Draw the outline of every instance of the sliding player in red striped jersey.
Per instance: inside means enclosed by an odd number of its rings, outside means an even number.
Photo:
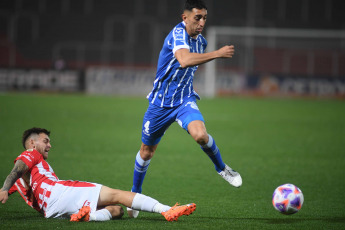
[[[18,191],[28,205],[44,215],[47,218],[70,218],[71,221],[104,221],[122,217],[124,212],[120,204],[133,209],[149,212],[160,213],[169,221],[176,221],[181,215],[189,215],[194,211],[196,207],[193,203],[181,206],[177,205],[172,207],[165,205],[150,197],[141,194],[109,188],[100,184],[88,182],[65,180],[61,180],[57,177],[52,168],[46,160],[51,147],[50,139],[48,130],[40,128],[31,128],[24,132],[22,141],[23,145],[26,150],[16,158],[14,167],[6,179],[3,186],[0,190],[0,202],[5,203],[8,199],[8,195]]]

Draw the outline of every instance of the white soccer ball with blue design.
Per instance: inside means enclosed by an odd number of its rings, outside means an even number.
[[[302,206],[304,201],[304,197],[302,191],[296,186],[292,184],[283,184],[285,185],[278,186],[275,190],[273,194],[272,201],[274,208],[281,213],[286,215],[293,214],[299,211],[300,210]]]

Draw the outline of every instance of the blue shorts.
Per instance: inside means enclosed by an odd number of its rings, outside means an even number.
[[[171,108],[164,108],[154,105],[150,103],[150,104],[144,116],[142,128],[142,141],[144,144],[152,146],[158,144],[165,132],[168,128],[173,122],[177,121],[180,126],[188,132],[188,124],[195,120],[205,121],[196,103],[196,99],[194,97],[185,101],[184,103],[177,107]]]

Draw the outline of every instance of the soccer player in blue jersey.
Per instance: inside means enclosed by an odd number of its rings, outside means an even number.
[[[159,56],[156,76],[152,90],[147,97],[149,101],[149,106],[144,116],[142,130],[142,142],[140,150],[136,156],[134,172],[132,192],[141,193],[143,181],[150,162],[161,139],[168,127],[175,121],[192,136],[192,137],[213,162],[216,170],[227,182],[236,187],[240,187],[242,183],[242,179],[239,173],[232,169],[222,161],[221,154],[212,136],[207,133],[203,117],[197,106],[196,100],[200,100],[199,95],[193,90],[193,77],[199,65],[213,60],[217,58],[231,58],[234,54],[234,46],[225,46],[215,51],[205,53],[207,41],[201,34],[204,28],[207,17],[207,8],[205,4],[202,0],[186,0],[182,17],[183,21],[173,28],[166,38]],[[139,211],[128,209],[129,216],[133,217],[137,217]]]

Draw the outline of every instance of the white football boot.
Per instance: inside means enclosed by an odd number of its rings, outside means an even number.
[[[240,187],[242,184],[242,179],[239,173],[234,170],[227,165],[225,165],[225,167],[222,171],[218,173],[224,179],[233,186],[236,187]]]
[[[132,208],[127,207],[127,212],[129,217],[132,218],[137,218],[139,214],[139,211],[131,209]]]

